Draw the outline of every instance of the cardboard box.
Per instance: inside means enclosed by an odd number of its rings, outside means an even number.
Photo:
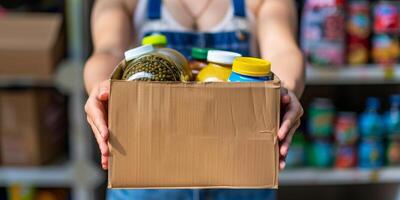
[[[48,79],[51,78],[56,65],[63,55],[64,53],[64,38],[62,30],[62,17],[60,14],[40,13],[9,13],[0,16],[0,76],[17,77],[28,77]]]
[[[3,165],[39,165],[51,160],[66,148],[66,144],[67,121],[66,108],[67,102],[66,97],[53,89],[49,88],[11,88],[9,89],[2,89],[0,101],[0,143],[1,141],[0,149]]]
[[[280,99],[280,83],[277,79],[273,81],[258,83],[179,83],[153,82],[132,82],[117,80],[111,80],[111,90],[109,104],[109,117],[108,121],[110,133],[109,143],[111,151],[108,175],[108,188],[278,188],[278,167],[279,159],[277,133],[279,125]],[[112,78],[118,77],[118,68]]]

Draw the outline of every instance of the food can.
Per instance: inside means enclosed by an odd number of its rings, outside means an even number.
[[[335,167],[338,168],[351,168],[356,166],[357,164],[357,152],[355,147],[353,146],[339,146],[337,149],[336,154]]]
[[[397,61],[400,57],[400,46],[398,35],[392,34],[376,34],[373,36],[372,43],[372,56],[374,63],[396,63]]]
[[[351,145],[355,144],[358,138],[357,121],[356,113],[352,112],[339,112],[337,116],[336,122],[335,125],[335,134],[334,134],[336,142],[340,145]]]
[[[375,4],[374,9],[374,32],[377,33],[398,33],[400,29],[399,30],[400,26],[399,9],[395,2],[391,1],[380,1]]]
[[[308,146],[307,151],[307,156],[308,164],[313,167],[318,167],[322,168],[331,167],[333,163],[333,146],[329,141],[329,140],[322,139],[318,139],[316,140],[315,140]]]
[[[333,124],[335,109],[331,100],[330,99],[322,98],[318,98],[314,99],[309,107],[308,116],[309,120],[308,121],[308,125],[309,133],[312,137],[319,138],[326,138],[331,136],[333,131]]]
[[[387,150],[387,160],[389,165],[394,166],[399,166],[400,164],[400,141],[398,140],[391,140],[389,143]]]

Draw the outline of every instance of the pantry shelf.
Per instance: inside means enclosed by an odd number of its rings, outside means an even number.
[[[400,167],[389,167],[376,170],[354,169],[317,169],[313,168],[295,169],[288,169],[280,173],[279,177],[280,185],[286,186],[293,185],[336,185],[343,184],[341,185],[352,184],[359,184],[382,183],[400,183]]]
[[[386,69],[382,66],[373,64],[369,65],[350,66],[332,67],[333,66],[325,67],[316,67],[311,65],[307,66],[306,77],[306,81],[307,85],[332,85],[355,84],[396,84],[400,83],[400,65],[396,65],[391,69]]]

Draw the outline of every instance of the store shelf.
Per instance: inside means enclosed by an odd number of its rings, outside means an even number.
[[[390,71],[379,65],[368,65],[352,66],[330,67],[317,67],[309,65],[306,72],[306,81],[307,85],[332,85],[355,84],[396,84],[400,83],[400,65],[397,65]]]
[[[357,184],[380,183],[400,183],[400,167],[396,168],[384,168],[377,170],[353,169],[317,169],[313,168],[295,169],[288,169],[280,173],[279,177],[280,185],[320,185]]]

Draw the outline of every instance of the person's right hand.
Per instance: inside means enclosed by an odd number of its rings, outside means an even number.
[[[110,87],[110,81],[106,80],[96,85],[92,90],[85,105],[85,111],[87,115],[87,120],[90,125],[95,137],[101,152],[101,162],[103,170],[108,168],[108,158],[109,154],[108,141],[109,134],[107,124],[107,106],[109,97]]]

